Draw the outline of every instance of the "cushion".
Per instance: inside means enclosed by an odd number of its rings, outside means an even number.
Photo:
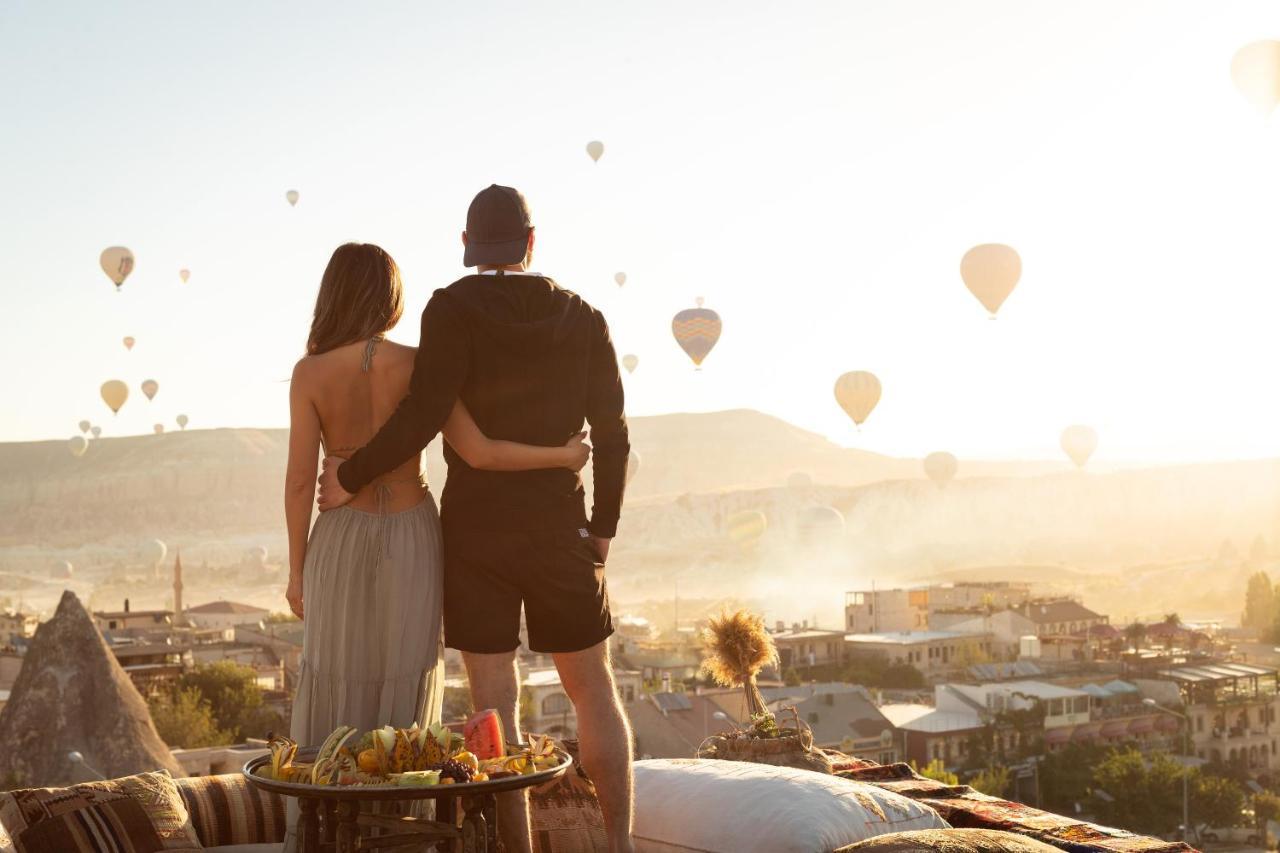
[[[284,846],[282,842],[270,843],[251,844],[237,845],[226,845],[203,848],[203,853],[282,853]]]
[[[832,850],[882,834],[907,830],[948,828],[948,824],[931,808],[871,785],[811,771],[751,763],[708,759],[659,759],[635,763],[635,840],[637,853],[736,853],[747,850],[767,850],[773,853],[809,853]]]
[[[566,740],[559,744],[573,757],[574,763],[569,772],[559,779],[534,788],[531,792],[531,824],[534,853],[609,853],[603,818],[593,784],[587,776],[579,759],[577,740]]]
[[[186,805],[199,842],[209,847],[283,842],[285,834],[284,798],[252,785],[239,773],[187,778],[180,781],[177,788]]]
[[[124,820],[138,813],[134,810],[120,805],[104,806],[125,799],[134,801],[151,826],[158,844],[157,850],[182,850],[199,849],[201,845],[174,781],[167,771],[163,770],[117,779],[83,783],[64,788],[19,789],[0,795],[0,823],[11,840],[8,849],[0,837],[0,850],[16,850],[22,853],[25,844],[34,844],[33,840],[60,831],[54,827],[32,833],[33,829],[43,821],[64,820],[69,826],[80,825],[82,830],[68,830],[75,838],[77,832],[87,832],[89,823],[111,828],[111,833],[124,832],[132,844],[142,843],[132,822],[125,828]],[[74,812],[105,806],[80,817],[71,817]]]
[[[1060,853],[1059,849],[1039,841],[1013,833],[992,830],[970,829],[949,829],[902,832],[884,835],[843,848],[836,853],[914,853],[918,851],[941,851],[945,853]]]

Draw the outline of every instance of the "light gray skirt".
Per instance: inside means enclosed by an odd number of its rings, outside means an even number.
[[[443,695],[442,640],[443,555],[441,526],[434,498],[429,495],[419,506],[393,514],[372,513],[345,507],[320,514],[311,531],[304,567],[304,641],[289,735],[301,746],[317,746],[339,725],[352,725],[362,732],[388,724],[399,728],[439,722]],[[294,847],[295,802],[290,798],[288,850]]]

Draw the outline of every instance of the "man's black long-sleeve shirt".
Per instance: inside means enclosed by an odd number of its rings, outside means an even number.
[[[594,504],[590,521],[586,520],[583,485],[577,473],[562,468],[519,472],[484,471],[471,468],[445,443],[449,474],[442,501],[442,516],[449,529],[539,529],[554,526],[586,526],[595,536],[614,537],[622,503],[629,443],[622,388],[616,356],[603,315],[576,295],[540,274],[470,275],[434,293],[422,315],[421,338],[408,395],[373,439],[339,468],[338,480],[351,494],[419,452],[439,433],[457,398],[463,401],[487,437],[547,446],[560,446],[589,422],[593,449]]]

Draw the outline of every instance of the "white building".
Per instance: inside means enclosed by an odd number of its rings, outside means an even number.
[[[1090,722],[1090,694],[1084,691],[1036,681],[1015,681],[977,685],[957,684],[942,685],[934,692],[938,710],[957,711],[984,710],[993,714],[1016,710],[1028,710],[1042,705],[1045,712],[1044,726],[1046,730],[1062,726],[1073,726]]]
[[[910,664],[927,675],[957,669],[990,659],[991,649],[991,638],[989,634],[972,634],[944,631],[901,631],[863,634],[849,634],[844,637],[846,651],[850,659],[872,655],[881,657],[892,664]]]
[[[531,713],[526,721],[528,732],[553,735],[559,739],[576,737],[577,728],[576,711],[564,689],[558,671],[553,667],[529,670],[524,677],[522,691],[527,698],[521,703],[528,702]],[[641,698],[643,682],[640,671],[614,670],[614,677],[619,695],[626,706]]]
[[[258,624],[269,616],[270,611],[261,607],[223,600],[188,608],[184,613],[185,622],[195,627],[218,630],[229,629],[239,625]]]
[[[867,634],[884,632],[916,631],[928,628],[928,589],[888,589],[884,590],[854,591],[845,593],[845,631],[854,634]]]
[[[1003,660],[1013,660],[1018,657],[1021,637],[1037,634],[1037,627],[1035,622],[1015,610],[1003,610],[989,615],[975,614],[971,611],[938,611],[930,615],[930,629],[968,633],[984,633],[992,635],[992,651],[996,657]]]

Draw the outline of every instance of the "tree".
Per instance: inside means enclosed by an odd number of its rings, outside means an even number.
[[[284,722],[279,715],[265,707],[263,694],[252,668],[229,660],[199,666],[183,675],[177,687],[182,690],[194,688],[209,705],[217,726],[227,731],[234,742],[239,743],[250,737],[263,738],[269,731],[283,731]]]
[[[1182,804],[1182,775],[1186,770],[1165,753],[1153,753],[1146,756],[1132,748],[1112,753],[1099,764],[1094,771],[1093,807],[1101,823],[1148,835],[1166,835],[1175,831],[1181,822]]]
[[[474,712],[474,708],[468,687],[444,687],[442,719],[446,722],[469,718]]]
[[[1038,767],[1041,803],[1043,808],[1063,814],[1073,814],[1077,803],[1083,803],[1088,800],[1096,766],[1109,754],[1107,748],[1097,744],[1087,743],[1070,743],[1062,749],[1045,755]]]
[[[1245,793],[1239,784],[1221,776],[1193,773],[1190,792],[1192,822],[1197,825],[1207,825],[1213,827],[1234,827],[1242,821],[1245,798]]]
[[[959,781],[957,775],[947,770],[941,759],[934,759],[922,768],[917,768],[917,772],[926,778],[934,780],[946,785],[958,785]]]
[[[1140,646],[1146,635],[1146,626],[1140,622],[1136,621],[1125,627],[1124,634],[1132,649],[1137,650]]]
[[[980,792],[990,796],[1002,798],[1006,797],[1012,789],[1012,772],[1007,766],[993,766],[982,770],[968,781],[969,785]]]
[[[148,701],[152,719],[161,738],[171,748],[193,748],[231,744],[233,741],[229,733],[218,728],[209,704],[195,687],[154,694]]]
[[[1258,828],[1264,830],[1268,821],[1280,821],[1280,796],[1265,791],[1254,796],[1254,810]]]
[[[1258,571],[1249,577],[1245,594],[1245,605],[1242,621],[1243,627],[1256,631],[1266,631],[1273,625],[1275,614],[1275,591],[1273,585],[1265,571]]]

